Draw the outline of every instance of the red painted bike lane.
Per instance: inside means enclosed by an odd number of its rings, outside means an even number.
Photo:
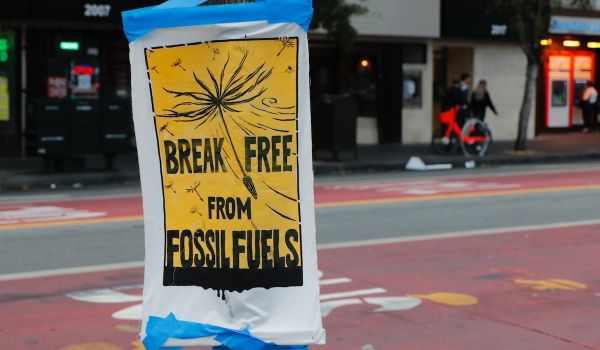
[[[544,172],[532,173],[457,177],[437,177],[413,179],[397,179],[377,181],[359,181],[330,184],[316,184],[315,189],[315,199],[317,207],[383,203],[390,202],[474,197],[478,196],[505,195],[525,193],[575,190],[600,189],[600,170],[582,170],[578,171]],[[34,201],[26,203],[8,203],[0,204],[0,230],[17,228],[54,226],[67,224],[98,223],[111,221],[142,220],[142,201],[139,195],[121,197],[70,199],[71,200]]]
[[[323,273],[321,280],[321,304],[328,336],[328,345],[316,348],[336,350],[372,348],[377,350],[418,349],[478,350],[483,349],[600,349],[600,271],[597,267],[600,244],[600,224],[531,230],[499,234],[379,244],[319,250],[319,265]],[[0,348],[13,350],[28,349],[99,350],[140,349],[135,341],[138,324],[142,270],[138,268],[0,282]]]

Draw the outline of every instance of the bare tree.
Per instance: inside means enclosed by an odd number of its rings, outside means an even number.
[[[552,9],[565,5],[582,9],[590,8],[589,0],[494,0],[490,12],[510,19],[510,25],[516,32],[521,48],[525,55],[527,60],[525,87],[519,115],[517,136],[514,147],[515,150],[524,150],[527,146],[527,134],[529,121],[533,106],[540,63],[543,51],[540,41],[547,37]]]

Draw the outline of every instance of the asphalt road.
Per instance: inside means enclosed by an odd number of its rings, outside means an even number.
[[[523,349],[600,349],[597,326],[600,321],[600,274],[597,268],[600,225],[600,165],[584,164],[576,166],[514,167],[431,173],[396,173],[319,178],[315,187],[321,294],[320,305],[328,340],[323,350],[370,349],[383,350],[416,349],[478,350]],[[143,232],[141,199],[137,187],[101,187],[85,189],[5,194],[0,195],[0,315],[0,347],[15,350],[47,349],[72,350],[142,350],[136,337],[140,330],[143,271]]]
[[[378,239],[432,235],[445,233],[570,222],[599,219],[600,191],[597,187],[555,190],[551,184],[546,187],[532,192],[525,190],[500,194],[460,197],[442,194],[438,198],[407,200],[377,204],[377,200],[364,204],[355,202],[316,208],[317,240],[319,245]],[[45,227],[0,229],[0,275],[44,270],[138,261],[143,260],[143,224],[139,219],[88,224],[73,224],[67,222],[63,225]],[[451,182],[455,179],[482,179],[494,182],[499,178],[488,179],[489,176],[518,176],[522,174],[544,181],[557,174],[566,173],[576,180],[580,171],[594,171],[600,169],[597,164],[581,164],[574,169],[572,165],[544,167],[511,167],[435,173],[394,173],[354,176],[317,178],[317,183],[322,186],[341,184],[392,182],[396,184],[413,184],[415,180],[427,178],[442,182]],[[19,193],[0,195],[0,204],[34,202],[41,199],[58,200],[103,196],[136,195],[139,190],[135,187],[101,187],[97,188],[61,192]],[[600,183],[600,176],[586,174],[591,183]]]

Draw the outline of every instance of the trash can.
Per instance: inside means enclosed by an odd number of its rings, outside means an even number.
[[[100,141],[100,115],[97,100],[73,100],[69,101],[69,151],[71,155],[80,154],[89,154],[100,153],[101,148]]]
[[[323,150],[328,152],[333,160],[340,160],[340,154],[348,151],[352,152],[354,160],[357,156],[357,106],[353,97],[348,94],[341,95],[321,95],[313,105],[312,120],[313,152],[317,159]]]
[[[106,155],[113,155],[119,153],[126,153],[131,151],[131,108],[130,110],[131,103],[129,100],[117,99],[107,99],[102,101],[101,110],[102,127],[101,138],[101,150]]]
[[[36,150],[39,155],[44,156],[59,156],[67,154],[68,150],[68,127],[69,123],[68,110],[66,101],[47,99],[40,99],[35,102],[35,123],[37,128],[36,139]]]

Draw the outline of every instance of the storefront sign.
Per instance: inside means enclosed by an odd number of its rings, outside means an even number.
[[[10,119],[10,102],[9,104],[10,98],[8,84],[8,77],[0,75],[0,121],[4,122],[8,122]]]
[[[492,0],[453,0],[449,1],[441,1],[441,33],[442,37],[447,38],[482,39],[513,40],[516,38],[516,33],[511,28],[509,19],[494,13],[491,9]]]
[[[47,83],[47,97],[52,98],[63,99],[67,97],[67,78],[64,76],[48,76]]]
[[[587,35],[600,35],[600,18],[571,17],[569,16],[552,16],[550,23],[549,32],[552,34],[564,34]]]
[[[133,109],[145,212],[146,255],[142,336],[146,349],[158,349],[170,337],[166,345],[214,345],[215,341],[233,350],[262,349],[249,343],[271,343],[292,345],[318,344],[325,342],[320,315],[316,256],[309,101],[307,28],[312,14],[311,0],[268,0],[259,2],[222,6],[196,6],[200,1],[187,1],[192,7],[177,7],[177,1],[170,1],[157,8],[134,11],[132,16],[124,15],[124,25],[131,51]]]
[[[111,9],[111,5],[107,4],[95,4],[85,3],[83,7],[84,9],[83,13],[85,17],[109,17]]]
[[[438,38],[440,35],[440,0],[405,1],[373,0],[344,0],[352,4],[358,4],[367,8],[369,12],[352,18],[352,24],[359,34],[364,35],[373,35]]]

